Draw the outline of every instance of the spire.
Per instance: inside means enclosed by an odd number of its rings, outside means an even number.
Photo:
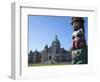
[[[58,38],[56,34],[55,36],[55,40],[53,41],[58,41]]]
[[[46,49],[48,49],[48,45],[46,43],[45,48]]]
[[[55,37],[56,41],[57,39],[57,34]]]

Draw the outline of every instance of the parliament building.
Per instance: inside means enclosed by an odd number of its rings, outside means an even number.
[[[35,52],[31,51],[29,52],[28,57],[28,64],[66,64],[71,63],[71,51],[66,50],[63,48],[61,48],[61,44],[56,34],[55,38],[52,43],[50,47],[49,48],[47,44],[46,44],[43,50],[39,52],[38,50],[33,51]]]

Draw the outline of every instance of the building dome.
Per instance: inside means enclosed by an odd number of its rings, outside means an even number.
[[[56,34],[54,41],[52,43],[52,47],[56,47],[60,48],[60,42],[58,38],[57,39],[57,35]]]

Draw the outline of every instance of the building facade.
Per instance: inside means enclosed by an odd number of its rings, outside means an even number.
[[[63,48],[61,48],[61,44],[58,38],[57,37],[56,35],[55,38],[52,43],[50,47],[48,47],[47,43],[44,48],[41,52],[38,52],[37,50],[34,52],[30,51],[28,55],[28,63],[31,64],[41,63],[44,64],[64,64],[72,62],[71,61],[71,52],[66,50]]]

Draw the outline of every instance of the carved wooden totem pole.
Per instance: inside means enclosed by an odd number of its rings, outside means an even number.
[[[71,51],[72,49],[72,55],[71,53],[72,57],[72,64],[87,64],[87,58],[88,60],[87,55],[87,46],[85,38],[85,34],[84,23],[85,22],[83,18],[81,17],[72,17],[72,20],[71,24],[73,28],[74,31],[73,32],[72,40],[73,40],[72,47]]]

